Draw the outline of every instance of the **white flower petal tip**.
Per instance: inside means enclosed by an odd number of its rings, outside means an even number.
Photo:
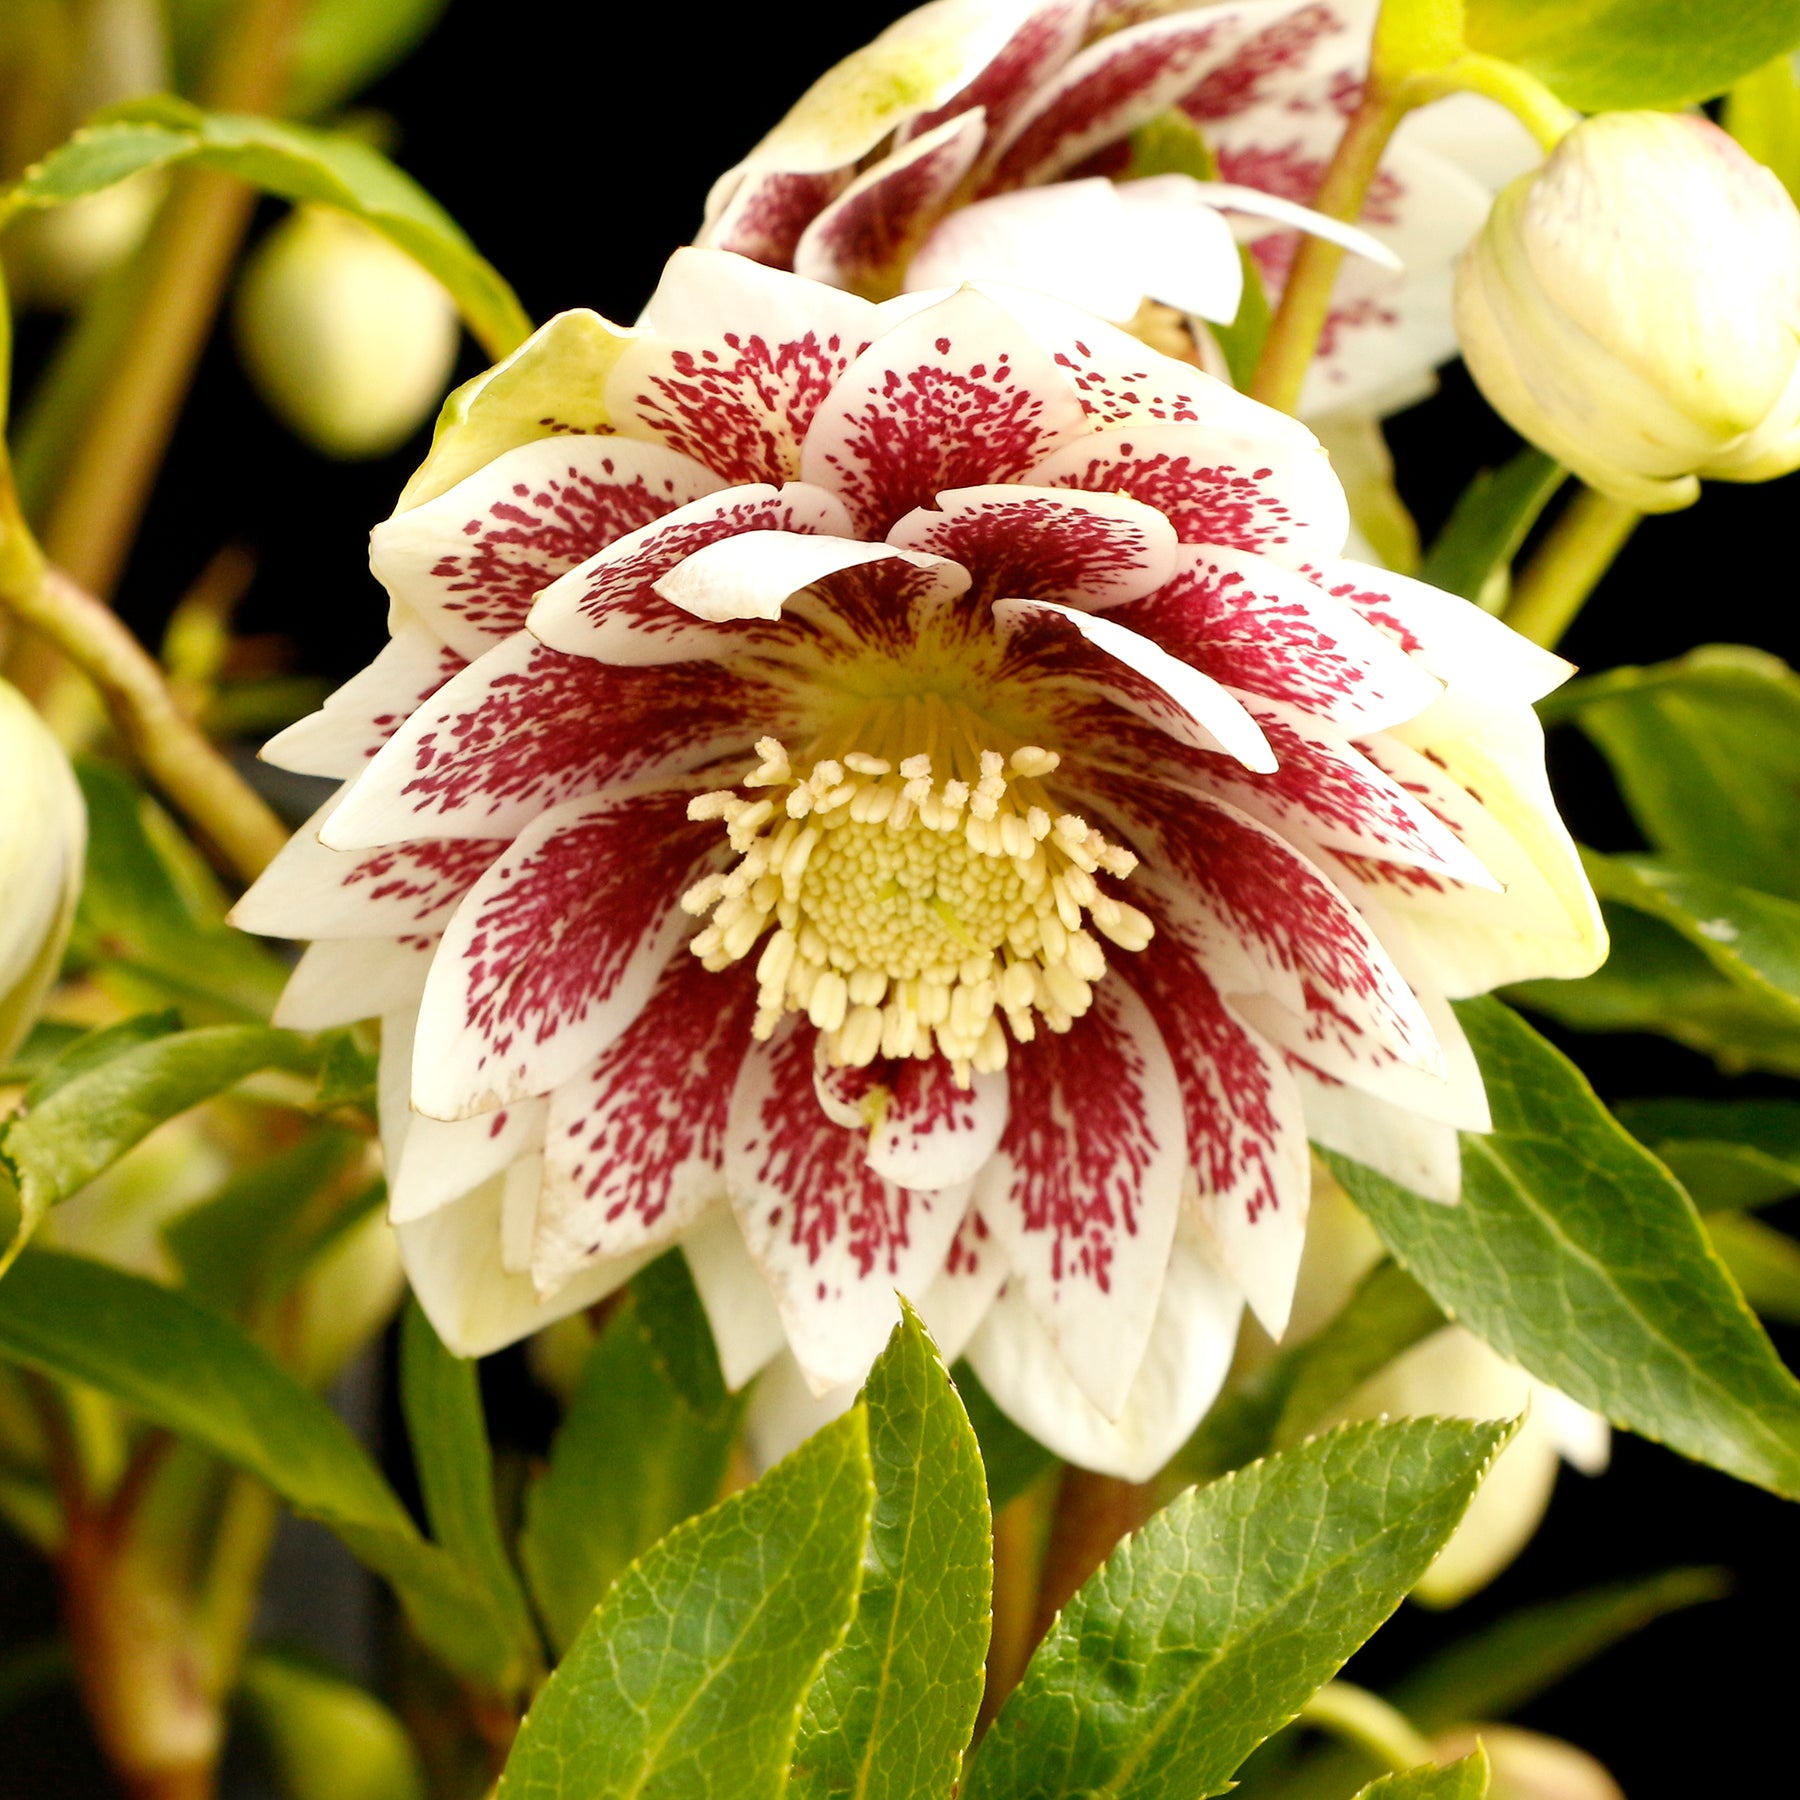
[[[1232,182],[1197,181],[1192,184],[1198,198],[1221,210],[1274,220],[1335,244],[1382,268],[1399,273],[1405,266],[1402,257],[1381,239],[1356,226],[1256,188]]]
[[[967,574],[945,558],[922,555],[897,547],[773,530],[750,531],[701,547],[652,584],[661,597],[695,617],[715,624],[738,619],[777,620],[787,599],[829,575],[890,557],[939,576],[946,599],[966,590]]]

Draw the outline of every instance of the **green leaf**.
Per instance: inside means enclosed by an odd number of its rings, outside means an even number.
[[[135,783],[105,764],[84,760],[75,765],[89,817],[88,851],[71,952],[78,961],[102,966],[115,979],[123,978],[128,1004],[178,1005],[192,1023],[266,1021],[287,977],[287,967],[265,944],[223,924],[222,911],[208,915],[184,890],[165,848],[175,829]]]
[[[1485,1751],[1480,1745],[1470,1754],[1447,1766],[1427,1765],[1379,1777],[1361,1790],[1356,1800],[1484,1800],[1489,1788],[1490,1771]]]
[[[635,1277],[630,1289],[639,1327],[648,1341],[656,1363],[666,1381],[697,1420],[716,1424],[735,1417],[736,1401],[726,1387],[704,1310],[684,1257],[676,1250],[657,1258]]]
[[[957,1362],[952,1376],[977,1438],[984,1468],[990,1510],[996,1514],[1060,1464],[1055,1454],[1014,1423],[993,1401],[966,1360]]]
[[[1737,0],[1725,7],[1695,5],[1692,0],[1466,0],[1466,39],[1471,48],[1522,65],[1582,112],[1621,108],[1676,108],[1712,97],[1761,64],[1800,45],[1800,17],[1790,0]]]
[[[640,1795],[665,1800],[727,1795],[733,1800],[780,1800],[805,1693],[853,1617],[874,1492],[865,1412],[859,1406],[819,1432],[756,1484],[675,1530],[620,1579],[583,1629],[527,1715],[497,1790],[496,1800],[597,1800]]]
[[[1336,1316],[1310,1337],[1281,1347],[1262,1366],[1231,1382],[1170,1467],[1184,1478],[1205,1482],[1300,1439],[1363,1382],[1445,1323],[1442,1312],[1410,1276],[1386,1259],[1367,1275]]]
[[[1461,1003],[1457,1010],[1481,1066],[1495,1125],[1490,1136],[1463,1135],[1463,1199],[1455,1206],[1436,1205],[1341,1157],[1327,1159],[1395,1256],[1443,1307],[1503,1355],[1617,1424],[1779,1494],[1800,1498],[1800,1391],[1709,1245],[1693,1204],[1665,1170],[1609,1116],[1577,1069],[1505,1007],[1490,999]]]
[[[1472,601],[1481,601],[1493,576],[1509,567],[1542,510],[1567,478],[1567,470],[1543,452],[1527,445],[1498,470],[1481,470],[1463,493],[1420,567],[1420,579]]]
[[[535,1628],[501,1534],[494,1491],[493,1460],[484,1417],[475,1362],[454,1356],[443,1346],[415,1298],[406,1307],[401,1327],[400,1394],[410,1447],[433,1538],[463,1570],[514,1644],[516,1659],[508,1685],[523,1684],[540,1660]]]
[[[369,145],[349,136],[244,114],[209,113],[168,95],[112,107],[25,173],[1,204],[7,209],[53,205],[101,190],[140,170],[186,160],[223,170],[281,198],[329,204],[364,220],[413,257],[449,290],[472,333],[494,359],[507,355],[529,335],[530,323],[505,280],[478,254],[455,222],[427,193]]]
[[[310,118],[335,108],[404,59],[417,43],[429,33],[443,12],[448,0],[313,0],[303,15],[293,44],[285,110],[296,116]]]
[[[1711,645],[1660,665],[1622,668],[1571,683],[1541,703],[1545,721],[1573,721],[1605,753],[1628,805],[1651,846],[1677,863],[1724,881],[1800,899],[1800,676],[1777,658],[1746,646]]]
[[[1725,1571],[1708,1568],[1682,1568],[1604,1586],[1520,1610],[1447,1648],[1395,1686],[1386,1697],[1424,1732],[1433,1733],[1470,1719],[1503,1719],[1608,1649],[1666,1614],[1723,1597],[1731,1585]]]
[[[549,1466],[528,1490],[520,1555],[538,1610],[557,1649],[566,1647],[625,1568],[675,1526],[714,1503],[722,1487],[742,1410],[735,1402],[702,1419],[687,1406],[661,1370],[640,1323],[634,1303],[615,1311],[585,1359],[572,1403],[551,1447]]]
[[[1512,1426],[1425,1419],[1348,1425],[1178,1498],[1123,1545],[1069,1603],[975,1756],[965,1790],[968,1800],[1052,1800],[1119,1795],[1120,1800],[1197,1800],[1224,1793],[1245,1756],[1288,1721],[1396,1607],[1455,1528],[1488,1465]]]
[[[830,1655],[810,1692],[794,1752],[790,1793],[813,1800],[852,1795],[857,1800],[902,1800],[952,1794],[980,1705],[991,1622],[992,1538],[983,1467],[970,1421],[923,1325],[903,1300],[903,1317],[864,1386],[876,1495],[856,1615],[842,1644]]]
[[[1749,154],[1771,169],[1794,196],[1800,196],[1800,79],[1789,56],[1782,55],[1740,79],[1729,91],[1721,116],[1721,123]]]
[[[1752,1308],[1763,1318],[1791,1325],[1800,1323],[1800,1245],[1779,1231],[1743,1212],[1723,1212],[1707,1217],[1706,1228],[1713,1247]]]
[[[263,1739],[287,1800],[425,1800],[427,1788],[418,1753],[400,1720],[380,1700],[339,1675],[292,1654],[260,1649],[247,1658],[238,1691]]]
[[[0,1357],[91,1388],[262,1479],[298,1511],[330,1525],[356,1554],[393,1584],[420,1637],[455,1670],[496,1681],[507,1669],[513,1649],[452,1559],[420,1536],[398,1498],[337,1415],[239,1330],[180,1294],[151,1281],[78,1256],[30,1248],[0,1283]]]
[[[1759,1206],[1800,1191],[1800,1101],[1778,1100],[1729,1101],[1674,1098],[1623,1102],[1614,1109],[1620,1123],[1653,1151],[1680,1180],[1701,1211]]]

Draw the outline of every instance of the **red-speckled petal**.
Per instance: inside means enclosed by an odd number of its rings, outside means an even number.
[[[396,1225],[419,1219],[469,1193],[525,1156],[539,1154],[544,1144],[546,1105],[541,1099],[526,1099],[477,1118],[446,1122],[417,1114],[410,1115],[396,1168],[389,1174],[389,1220]]]
[[[954,1362],[963,1352],[1006,1282],[1008,1271],[1004,1253],[976,1209],[971,1206],[958,1229],[936,1280],[917,1303],[918,1311],[946,1363]]]
[[[848,167],[823,171],[751,170],[744,174],[719,214],[704,230],[700,241],[708,248],[736,254],[779,270],[790,267],[807,226],[852,182],[853,170]]]
[[[1322,593],[1312,582],[1262,557],[1221,546],[1183,546],[1176,574],[1160,590],[1115,611],[1115,620],[1227,686],[1300,707],[1317,718],[1353,732],[1378,730],[1424,711],[1442,691],[1439,683],[1353,608]]]
[[[978,108],[985,113],[990,143],[1001,141],[1018,113],[1079,48],[1091,9],[1089,0],[1044,0],[1031,11],[997,55],[967,86],[942,106],[911,120],[895,135],[903,144],[934,130],[945,121]]]
[[[1012,1274],[1078,1387],[1110,1418],[1119,1415],[1143,1357],[1168,1261],[1188,1159],[1182,1097],[1173,1064],[1149,1011],[1121,980],[1098,983],[1092,1008],[1066,1034],[1041,1031],[1032,1043],[1015,1048],[1008,1064],[1012,1106],[999,1148],[977,1179],[977,1201],[983,1218],[1004,1249]]]
[[[869,301],[716,251],[686,249],[673,257],[642,320],[646,335],[623,352],[607,383],[607,406],[618,429],[630,436],[656,439],[704,464],[726,481],[782,483],[798,473],[800,443],[831,386],[878,333],[878,313]]]
[[[689,557],[710,546],[745,534],[777,532],[842,539],[850,533],[849,515],[835,495],[806,483],[791,483],[780,489],[760,484],[731,488],[685,507],[615,543],[547,588],[529,613],[530,633],[553,648],[623,666],[648,666],[716,654],[733,642],[738,634],[704,629],[694,613],[666,599],[658,585]]]
[[[991,600],[1018,597],[1059,602],[1090,612],[1118,606],[1158,589],[1175,570],[1178,547],[1174,530],[1160,513],[1126,497],[1006,484],[947,490],[937,495],[935,507],[919,508],[900,519],[887,534],[890,543],[956,560],[971,572],[977,596]]]
[[[801,475],[843,497],[861,535],[880,537],[903,515],[951,488],[1015,479],[1086,428],[1086,416],[1067,377],[997,301],[967,288],[906,317],[881,336],[841,377],[814,416],[801,452]]]
[[[507,837],[520,831],[551,806],[622,783],[684,773],[786,725],[792,707],[772,689],[704,661],[650,669],[615,669],[588,657],[566,655],[521,632],[482,657],[419,709],[369,766],[322,829],[322,840],[337,848],[362,848],[429,837]]]
[[[467,666],[467,660],[409,611],[401,610],[393,625],[393,636],[371,664],[334,692],[323,707],[285,729],[263,747],[261,759],[293,772],[345,780],[360,774],[374,756],[417,707]]]
[[[377,525],[371,537],[371,567],[395,599],[413,608],[461,654],[472,659],[522,627],[535,595],[555,579],[620,538],[726,485],[703,465],[662,445],[609,436],[544,438],[505,453],[443,495]]]
[[[442,1119],[466,1118],[524,1096],[547,1094],[604,1051],[636,1017],[688,924],[676,903],[717,843],[716,827],[686,820],[688,789],[584,800],[553,808],[533,823],[471,890],[448,925],[423,996],[411,1102],[417,1110]]]
[[[792,1349],[810,1383],[819,1390],[861,1377],[899,1317],[895,1293],[924,1293],[936,1276],[967,1206],[967,1187],[941,1192],[907,1190],[881,1178],[868,1166],[865,1135],[832,1122],[813,1092],[814,1033],[802,1023],[789,1020],[768,1043],[753,1043],[744,1059],[732,1098],[727,1143],[727,1180],[744,1239],[767,1277]]]
[[[708,972],[693,955],[674,956],[641,1013],[596,1062],[556,1089],[550,1100],[533,1272],[542,1289],[553,1289],[591,1261],[672,1242],[726,1194],[723,1170],[726,1121],[735,1065],[748,1045],[756,1005],[753,972],[746,963],[721,973]]]
[[[825,284],[876,297],[899,290],[909,258],[972,167],[986,137],[985,120],[979,111],[965,113],[910,141],[863,173],[841,196],[817,215],[801,236],[793,253],[795,273]]]
[[[974,1072],[967,1087],[959,1085],[945,1057],[880,1059],[864,1067],[815,1066],[815,1090],[828,1118],[865,1136],[868,1162],[877,1174],[905,1188],[941,1190],[970,1181],[995,1149],[1006,1119],[1008,1084],[1003,1074]]]
[[[1335,557],[1348,535],[1349,519],[1346,497],[1324,451],[1313,441],[1284,441],[1180,424],[1151,424],[1109,428],[1064,446],[1029,469],[1021,478],[1033,484],[1106,492],[1121,491],[1166,514],[1184,543],[1214,544],[1257,553],[1293,568]]]

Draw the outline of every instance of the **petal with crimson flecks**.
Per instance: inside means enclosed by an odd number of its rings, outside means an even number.
[[[1286,1326],[1304,1241],[1310,1186],[1310,1158],[1300,1098],[1281,1055],[1239,1021],[1208,974],[1202,942],[1157,899],[1147,883],[1132,889],[1157,926],[1153,946],[1123,972],[1150,1011],[1173,1061],[1186,1113],[1189,1161],[1196,1179],[1198,1206],[1228,1271],[1271,1336],[1279,1337]]]
[[[1076,1385],[1109,1417],[1118,1416],[1142,1359],[1162,1285],[1188,1161],[1182,1099],[1173,1064],[1146,1006],[1120,981],[1102,981],[1095,987],[1093,1007],[1069,1033],[1044,1032],[1009,1058],[1010,1113],[999,1147],[976,1180],[981,1216],[1003,1247],[1011,1276],[1042,1323]]]
[[[1108,618],[1040,601],[1005,600],[993,607],[995,619],[1007,635],[1008,664],[1032,670],[1034,678],[1046,681],[1059,676],[1101,695],[1196,751],[1221,753],[1258,772],[1274,771],[1277,761],[1262,733],[1243,705],[1210,677]]]
[[[998,302],[967,288],[902,319],[878,338],[840,377],[813,417],[801,450],[801,477],[842,496],[863,535],[880,536],[900,517],[950,488],[1014,479],[1086,428],[1084,411],[1066,376]]]
[[[318,710],[278,733],[261,749],[261,759],[293,772],[345,780],[360,774],[388,739],[424,701],[467,666],[466,660],[408,609],[398,609],[389,642],[368,666],[335,691]]]
[[[777,531],[754,531],[723,540],[696,552],[656,583],[657,592],[670,603],[702,622],[726,624],[759,620],[770,622],[780,619],[785,602],[803,590],[856,566],[891,560],[934,573],[949,598],[967,590],[968,573],[955,562],[890,545]]]
[[[965,1352],[986,1389],[1009,1416],[1067,1461],[1132,1482],[1148,1481],[1189,1437],[1220,1389],[1234,1353],[1243,1300],[1214,1262],[1196,1224],[1183,1219],[1170,1249],[1166,1280],[1138,1369],[1115,1416],[1108,1417],[1077,1384],[1015,1281],[991,1308]]]
[[[272,1023],[282,1028],[307,1032],[328,1030],[416,1006],[423,990],[436,940],[428,938],[402,939],[331,939],[311,944],[301,955],[272,1014]]]
[[[851,178],[851,170],[799,171],[759,169],[744,172],[717,217],[704,228],[700,242],[716,251],[732,253],[778,269],[791,263],[809,223],[844,190]]]
[[[411,1101],[420,1112],[443,1119],[465,1118],[527,1095],[546,1095],[606,1049],[638,1015],[687,923],[677,901],[717,842],[716,827],[687,821],[688,791],[660,789],[626,796],[588,798],[553,808],[530,825],[467,894],[445,932],[423,997]]]
[[[979,108],[984,112],[990,141],[999,142],[1015,115],[1080,46],[1090,11],[1090,0],[1042,0],[1032,7],[1006,43],[969,84],[941,106],[907,122],[895,135],[903,144],[936,128],[946,120]]]
[[[1182,546],[1175,575],[1157,591],[1118,610],[1116,620],[1227,686],[1298,706],[1317,718],[1356,732],[1375,730],[1422,712],[1439,694],[1441,685],[1355,610],[1321,593],[1312,582],[1262,557],[1219,545]]]
[[[455,839],[429,840],[356,852],[331,849],[320,843],[316,834],[337,803],[334,798],[297,832],[231,910],[230,920],[239,930],[290,939],[389,938],[438,934],[466,890],[506,847],[506,840]]]
[[[1026,470],[1020,478],[1034,484],[1097,491],[1121,491],[1166,514],[1184,543],[1218,544],[1263,555],[1292,568],[1337,556],[1350,529],[1347,502],[1325,451],[1313,440],[1303,443],[1217,430],[1198,431],[1188,424],[1151,424],[1108,428],[1064,445]]]
[[[677,954],[666,967],[642,1012],[597,1061],[558,1087],[550,1097],[544,1175],[533,1258],[533,1273],[546,1292],[592,1261],[670,1242],[709,1206],[725,1198],[724,1141],[732,1071],[751,1035],[756,991],[748,964],[722,973],[710,973],[691,955]]]
[[[947,1365],[963,1353],[1008,1278],[1005,1254],[974,1206],[969,1209],[958,1229],[937,1278],[915,1305]]]
[[[767,1043],[752,1043],[740,1068],[731,1103],[726,1156],[727,1182],[746,1242],[768,1280],[794,1353],[811,1383],[820,1390],[859,1377],[879,1351],[899,1313],[894,1292],[924,1292],[935,1276],[967,1207],[967,1187],[934,1193],[904,1189],[877,1176],[866,1161],[864,1136],[832,1122],[813,1095],[814,1033],[791,1020]]]
[[[419,708],[369,765],[322,829],[321,840],[336,848],[363,848],[422,838],[510,837],[554,805],[620,784],[684,773],[750,742],[761,733],[786,729],[792,708],[788,700],[763,683],[709,662],[686,662],[666,668],[620,668],[555,650],[523,632],[493,648]]]
[[[1100,149],[1120,139],[1176,101],[1271,14],[1269,4],[1208,8],[1147,21],[1115,32],[1077,54],[1015,118],[1000,143],[984,184],[984,193],[1048,182]]]
[[[1008,1087],[1004,1074],[975,1072],[966,1088],[958,1084],[946,1058],[879,1059],[863,1067],[814,1066],[814,1084],[822,1108],[835,1123],[864,1134],[868,1164],[880,1176],[908,1189],[941,1190],[970,1181],[996,1148],[1006,1120]]]
[[[1003,484],[947,490],[937,495],[935,508],[919,508],[898,520],[887,535],[888,543],[956,560],[972,573],[978,595],[990,599],[1015,597],[1053,601],[1093,612],[1134,600],[1161,586],[1174,571],[1178,548],[1174,532],[1160,513],[1126,497]]]
[[[786,1333],[765,1277],[748,1250],[732,1207],[722,1204],[708,1210],[682,1240],[681,1250],[706,1314],[726,1387],[736,1392],[786,1346]]]
[[[722,478],[691,458],[663,446],[610,435],[544,438],[508,451],[437,498],[378,524],[371,536],[371,566],[392,596],[415,609],[463,656],[474,658],[522,626],[536,593],[614,541],[726,485]]]
[[[440,1121],[421,1114],[410,1115],[396,1167],[389,1174],[389,1219],[397,1225],[421,1218],[468,1193],[523,1157],[537,1154],[543,1148],[546,1108],[542,1100],[521,1100],[490,1114],[468,1120]]]
[[[963,113],[922,136],[912,139],[864,172],[805,228],[793,252],[793,268],[802,277],[853,292],[876,294],[895,291],[912,252],[973,165],[987,134],[984,116],[978,111]]]
[[[675,252],[643,318],[648,333],[623,352],[608,381],[607,403],[616,425],[629,436],[654,438],[702,463],[729,483],[783,482],[798,473],[801,440],[832,385],[877,334],[877,309],[865,300],[715,250],[689,249]]]
[[[831,544],[848,539],[850,518],[836,495],[801,482],[779,488],[763,485],[737,486],[684,507],[611,545],[552,584],[539,597],[528,618],[530,633],[553,648],[623,666],[646,666],[713,654],[736,635],[700,629],[692,612],[671,604],[657,585],[696,553],[743,534],[778,533],[822,538]]]

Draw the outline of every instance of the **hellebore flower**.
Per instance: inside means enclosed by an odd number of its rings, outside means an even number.
[[[1486,397],[1511,424],[1598,489],[1643,511],[1675,510],[1698,498],[1700,477],[1756,482],[1800,466],[1800,215],[1780,180],[1703,117],[1623,111],[1589,118],[1569,133],[1539,172],[1510,184],[1457,269],[1456,318],[1465,357]]]
[[[1531,701],[1567,670],[1462,600],[1341,560],[1344,494],[1307,429],[1093,318],[1022,290],[974,288],[880,305],[715,250],[678,253],[635,332],[571,312],[450,401],[431,456],[371,545],[395,632],[377,663],[268,748],[281,764],[349,782],[239,904],[240,925],[315,942],[277,1015],[299,1026],[384,1012],[384,1117],[402,1254],[442,1337],[464,1354],[490,1349],[594,1300],[670,1243],[686,1249],[734,1385],[788,1344],[814,1393],[860,1378],[908,1294],[950,1358],[966,1351],[1002,1406],[1077,1461],[1137,1472],[1156,1466],[1213,1397],[1246,1299],[1277,1332],[1287,1312],[1308,1204],[1308,1131],[1446,1198],[1457,1191],[1456,1128],[1487,1122],[1478,1073],[1442,996],[1595,965],[1598,913],[1547,794]]]
[[[455,363],[461,331],[454,303],[443,285],[389,239],[362,221],[326,205],[298,206],[264,238],[249,261],[237,297],[234,320],[240,355],[266,405],[300,438],[327,456],[349,460],[387,455],[418,430],[445,392]]]
[[[9,684],[0,681],[0,792],[6,799],[0,814],[0,1057],[8,1057],[26,1035],[61,964],[83,878],[87,818],[81,793],[63,748],[26,700]]]
[[[1364,252],[1346,265],[1300,409],[1305,416],[1393,409],[1429,391],[1431,370],[1456,352],[1450,301],[1451,262],[1485,219],[1494,189],[1539,158],[1524,129],[1494,103],[1464,95],[1424,109],[1403,124],[1384,160],[1357,232],[1307,211],[1362,86],[1377,7],[1372,0],[1266,0],[1189,6],[1127,0],[940,0],[906,16],[819,80],[745,160],[715,183],[698,240],[880,300],[976,278],[1016,282],[1125,323],[1149,300],[1221,324],[1235,317],[1243,278],[1227,213],[1248,243],[1271,299],[1278,296],[1302,228],[1331,235]],[[1201,139],[1172,161],[1216,168],[1217,180],[1171,170],[1170,151],[1133,141],[1139,130],[1174,124],[1165,140]]]

